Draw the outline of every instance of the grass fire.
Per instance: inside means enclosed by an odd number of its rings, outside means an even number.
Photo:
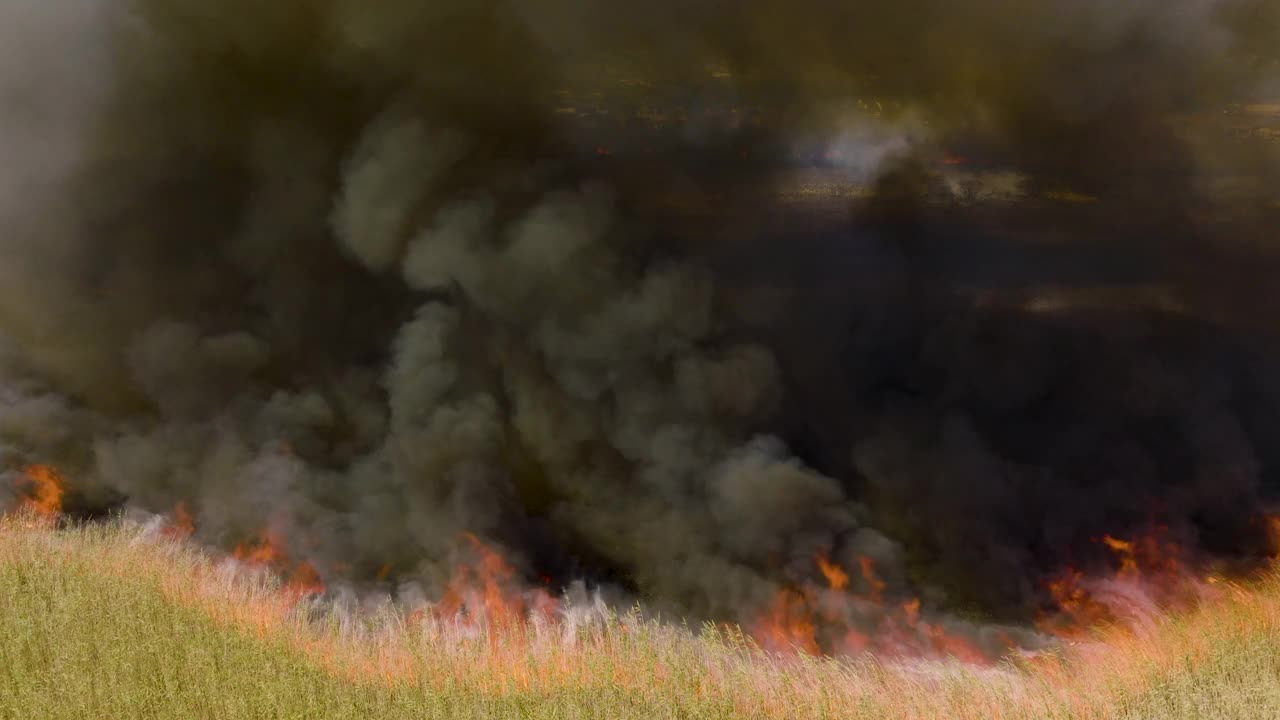
[[[0,7],[0,554],[1,716],[440,717],[1255,717],[1280,714],[1273,653],[1280,520],[1280,335],[1269,319],[1280,306],[1280,3],[1275,0],[836,1],[296,0],[11,0]]]
[[[215,554],[171,531],[183,519],[159,517],[66,526],[30,507],[0,520],[0,596],[4,601],[0,710],[13,717],[159,716],[264,717],[648,717],[1039,718],[1269,717],[1280,710],[1275,644],[1280,622],[1280,577],[1272,567],[1245,581],[1186,574],[1174,585],[1162,560],[1154,578],[1131,554],[1139,545],[1120,540],[1119,568],[1110,576],[1068,578],[1073,589],[1060,597],[1059,625],[1046,631],[1061,642],[1051,651],[1010,653],[998,662],[958,643],[946,658],[932,652],[948,643],[917,623],[918,600],[882,621],[913,639],[886,632],[850,642],[885,654],[840,660],[819,658],[811,635],[824,618],[805,616],[806,596],[781,597],[770,626],[751,636],[734,627],[708,624],[698,632],[599,604],[570,604],[513,583],[513,569],[475,537],[464,538],[475,564],[461,564],[445,598],[415,605],[300,594],[284,576],[262,572],[255,559]],[[1086,606],[1105,617],[1081,614]]]

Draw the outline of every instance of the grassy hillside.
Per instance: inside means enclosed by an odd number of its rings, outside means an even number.
[[[1268,576],[1249,588],[1227,584],[1221,598],[1181,616],[1158,618],[1138,629],[1098,631],[1097,639],[1062,652],[990,668],[943,664],[885,665],[767,657],[731,633],[692,634],[626,617],[565,616],[553,623],[497,623],[476,633],[392,612],[345,613],[331,605],[320,607],[232,563],[209,557],[185,542],[126,523],[63,530],[31,515],[0,520],[0,718],[770,718],[1280,718],[1280,576]]]

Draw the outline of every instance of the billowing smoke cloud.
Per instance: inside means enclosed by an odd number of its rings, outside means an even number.
[[[188,502],[207,541],[233,543],[269,526],[289,539],[293,552],[368,579],[386,565],[399,577],[440,584],[460,532],[489,537],[534,573],[605,581],[686,615],[739,619],[759,610],[780,585],[813,577],[818,554],[852,568],[869,556],[892,588],[927,587],[992,612],[1026,613],[1042,580],[1098,534],[1160,521],[1204,551],[1244,556],[1262,547],[1258,521],[1278,413],[1271,338],[1248,318],[1271,301],[1274,146],[1224,131],[1221,111],[1263,93],[1276,70],[1277,9],[1265,2],[834,2],[573,3],[556,0],[413,2],[139,0],[115,3],[9,3],[2,31],[5,176],[0,182],[0,328],[6,336],[0,443],[6,465],[49,460],[64,466],[85,508],[126,500],[158,512]],[[780,199],[799,146],[837,137],[837,162],[878,180],[861,198],[808,209]],[[1112,298],[1089,310],[1041,312],[1046,287],[1153,286],[1165,305],[1134,309]],[[963,203],[935,168],[944,148],[1009,170]],[[1014,290],[1030,302],[978,302]]]

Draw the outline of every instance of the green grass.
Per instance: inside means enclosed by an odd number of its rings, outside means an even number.
[[[765,656],[733,632],[694,634],[627,616],[597,615],[592,623],[567,620],[467,634],[448,624],[416,620],[391,612],[348,613],[293,603],[266,579],[249,576],[191,546],[122,523],[60,530],[27,517],[0,520],[0,718],[665,718],[1280,718],[1280,577],[1269,577],[1248,588],[1226,584],[1221,597],[1187,613],[1156,619],[1141,631],[1112,629],[1064,653],[992,669],[941,663],[890,666]]]

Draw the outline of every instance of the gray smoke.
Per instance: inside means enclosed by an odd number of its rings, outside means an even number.
[[[1172,487],[1168,512],[1190,528],[1211,508],[1214,528],[1242,526],[1257,514],[1266,460],[1253,455],[1277,406],[1262,400],[1243,418],[1216,357],[1160,356],[1146,319],[1109,331],[1019,312],[990,318],[955,292],[973,284],[1037,283],[1007,261],[1008,247],[992,243],[990,212],[1021,212],[934,205],[930,158],[952,143],[1108,200],[1081,219],[1051,217],[1070,249],[1114,242],[1116,252],[1080,261],[1090,278],[1138,266],[1201,317],[1235,327],[1271,293],[1259,274],[1275,257],[1262,239],[1275,154],[1169,118],[1247,99],[1273,75],[1277,10],[1268,2],[897,2],[888,7],[817,0],[669,3],[469,2],[85,2],[9,3],[3,11],[0,329],[4,333],[0,450],[7,466],[40,461],[63,466],[84,508],[125,500],[157,512],[188,502],[203,540],[231,545],[270,526],[324,570],[369,581],[380,567],[439,588],[461,532],[498,543],[525,571],[613,582],[662,608],[697,617],[750,618],[785,584],[812,581],[818,554],[851,568],[871,556],[895,593],[926,586],[970,594],[989,610],[1034,601],[1037,581],[1097,527],[1120,523]],[[873,198],[799,225],[771,199],[801,137],[837,137],[872,97],[881,126],[913,127],[898,138],[867,132],[880,179]],[[1165,482],[1178,438],[1189,439],[1204,478]],[[1076,459],[1104,446],[1119,456],[1105,477],[1079,484]],[[695,219],[662,203],[666,191],[711,197],[719,210]],[[1121,422],[1139,415],[1174,428],[1145,446]],[[1229,196],[1205,185],[1222,175],[1238,178]]]

